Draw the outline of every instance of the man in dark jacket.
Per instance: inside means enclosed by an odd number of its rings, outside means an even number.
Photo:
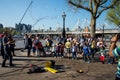
[[[25,43],[25,47],[27,50],[27,55],[29,58],[30,54],[32,47],[32,40],[30,35],[29,37],[26,33]]]
[[[4,59],[1,66],[3,67],[7,67],[5,65],[7,59],[9,59],[9,65],[10,67],[14,66],[12,62],[12,57],[9,45],[10,43],[8,39],[8,34],[9,33],[5,32],[2,40],[3,41],[4,51]]]

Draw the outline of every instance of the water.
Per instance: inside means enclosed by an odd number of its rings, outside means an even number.
[[[16,44],[15,48],[17,49],[20,48],[24,48],[25,47],[24,42],[24,40],[22,39],[20,40],[16,40]],[[45,46],[45,40],[39,40],[41,41],[43,46]]]
[[[25,47],[24,43],[24,39],[22,38],[14,38],[15,42],[16,40],[15,45],[16,45],[15,48],[16,49],[24,48]],[[45,40],[39,40],[41,41],[43,46],[45,46]],[[0,45],[1,47],[1,42]]]

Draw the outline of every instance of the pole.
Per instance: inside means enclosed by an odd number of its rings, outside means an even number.
[[[62,15],[63,19],[63,27],[62,36],[65,40],[66,31],[65,30],[65,19],[66,15],[64,11]]]
[[[104,39],[104,29],[105,25],[103,25],[103,32],[102,39]]]
[[[66,35],[65,28],[65,18],[63,18],[63,38],[65,38],[65,33]]]
[[[33,2],[33,0],[32,0],[28,7],[27,8],[24,14],[23,15],[23,16],[20,21],[19,23],[21,23],[28,10],[31,5]]]

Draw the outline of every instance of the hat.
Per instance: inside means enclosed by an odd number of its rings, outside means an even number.
[[[70,41],[70,39],[67,39],[67,41]]]
[[[120,56],[120,47],[116,47],[113,51],[113,56],[116,57]]]

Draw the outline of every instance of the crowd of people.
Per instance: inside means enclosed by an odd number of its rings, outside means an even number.
[[[24,42],[25,46],[23,50],[22,51],[26,49],[27,51],[27,55],[28,57],[33,56],[46,56],[46,54],[50,54],[51,55],[55,58],[66,58],[66,57],[70,59],[77,59],[80,57],[77,55],[82,55],[83,57],[84,62],[86,62],[91,63],[89,62],[94,61],[94,55],[97,53],[99,55],[100,59],[102,62],[103,64],[105,60],[106,53],[105,49],[107,46],[103,40],[102,38],[96,38],[98,39],[88,37],[80,36],[74,37],[76,36],[69,36],[65,39],[66,40],[62,42],[60,38],[59,40],[57,37],[56,41],[54,41],[49,37],[51,36],[46,36],[45,41],[45,46],[43,46],[43,44],[40,39],[39,35],[35,35],[33,36],[25,34],[24,38]],[[14,52],[15,42],[15,41],[10,34],[9,37],[7,32],[6,31],[3,35],[2,39],[1,40],[1,51],[2,55],[1,53],[3,60],[2,67],[6,66],[5,65],[5,63],[7,59],[8,56],[9,58],[11,67],[12,65],[12,56],[16,56]]]
[[[99,56],[102,63],[104,63],[106,55],[106,51],[105,49],[107,46],[103,40],[102,38],[96,38],[98,39],[88,37],[80,36],[75,37],[71,36],[70,36],[65,39],[66,40],[62,42],[61,39],[56,38],[58,39],[55,41],[54,41],[49,37],[51,36],[47,36],[45,39],[45,46],[43,46],[43,44],[40,39],[38,34],[37,36],[33,35],[35,36],[28,36],[26,33],[24,40],[25,45],[25,49],[27,49],[27,54],[28,52],[27,57],[32,56],[31,54],[32,52],[34,56],[42,56],[40,55],[46,56],[46,54],[51,54],[53,57],[58,58],[64,58],[66,57],[70,59],[72,58],[73,59],[77,59],[80,57],[77,55],[81,55],[83,56],[83,60],[86,62],[91,63],[89,62],[94,61],[94,55],[97,53]]]
[[[27,55],[28,57],[35,56],[41,56],[41,55],[45,57],[48,54],[52,55],[54,58],[58,58],[60,59],[68,57],[66,58],[71,59],[76,59],[76,60],[80,57],[77,55],[81,55],[83,59],[83,61],[89,63],[95,60],[95,55],[97,54],[99,59],[103,64],[105,63],[105,59],[107,55],[109,56],[107,60],[107,62],[108,64],[115,63],[116,57],[112,57],[107,54],[106,49],[107,48],[109,47],[110,50],[112,43],[114,46],[109,53],[111,52],[115,55],[112,56],[118,56],[120,52],[120,48],[116,48],[116,41],[111,41],[111,45],[109,46],[107,46],[103,39],[98,37],[99,38],[95,38],[80,36],[82,35],[75,37],[77,36],[69,36],[65,39],[57,38],[56,41],[54,41],[49,37],[51,36],[46,36],[45,41],[45,46],[43,46],[43,43],[42,43],[40,38],[39,35],[33,35],[35,36],[25,34],[24,41],[25,46],[23,50],[21,51],[27,50]],[[3,60],[1,66],[2,67],[6,67],[6,60],[9,60],[9,66],[11,67],[15,66],[12,61],[14,55],[15,56],[16,56],[14,52],[15,45],[15,41],[10,34],[9,36],[8,33],[9,32],[4,32],[1,38],[1,53]],[[116,80],[119,79],[119,74],[118,74],[116,78]],[[34,53],[33,54],[33,55],[30,54]],[[63,40],[65,41],[60,41]],[[117,71],[119,72],[119,70]]]
[[[26,49],[27,51],[27,55],[28,57],[33,56],[46,56],[46,54],[50,54],[51,55],[55,58],[66,58],[66,57],[70,59],[78,59],[80,54],[83,58],[84,62],[88,62],[89,63],[93,61],[94,61],[94,56],[95,54],[99,55],[100,60],[104,65],[106,54],[107,56],[106,52],[106,49],[107,45],[105,43],[102,38],[96,38],[98,39],[88,37],[80,36],[82,35],[75,37],[77,36],[69,36],[65,39],[63,40],[66,40],[62,42],[60,38],[58,39],[57,37],[56,41],[54,41],[49,37],[51,36],[46,36],[45,41],[45,46],[43,46],[43,44],[40,39],[39,35],[35,35],[33,36],[25,34],[24,38],[24,42],[25,46],[23,50],[22,51]],[[4,35],[3,36],[1,40],[1,53],[3,60],[2,67],[6,66],[5,65],[5,63],[8,57],[9,57],[11,67],[12,65],[12,56],[16,56],[14,52],[15,42],[15,41],[10,34],[9,36],[7,32],[6,32],[2,34]],[[110,61],[112,60],[110,59],[108,59],[108,63],[114,63]]]
[[[61,53],[63,54],[62,58],[63,57],[67,55],[68,58],[77,59],[78,59],[79,56],[77,55],[81,54],[83,57],[83,59],[84,61],[89,63],[94,60],[94,56],[96,53],[100,55],[101,56],[106,56],[105,48],[108,46],[104,43],[104,42],[102,38],[98,38],[98,39],[86,37],[82,36],[74,37],[71,36],[67,38],[65,43],[64,44],[59,42],[58,40],[58,44],[60,44],[60,47],[62,44],[62,48],[61,46],[60,48],[60,52],[59,50],[58,51],[56,46],[56,54],[57,53]],[[104,63],[104,59],[102,62]],[[59,46],[57,47],[59,48]]]

